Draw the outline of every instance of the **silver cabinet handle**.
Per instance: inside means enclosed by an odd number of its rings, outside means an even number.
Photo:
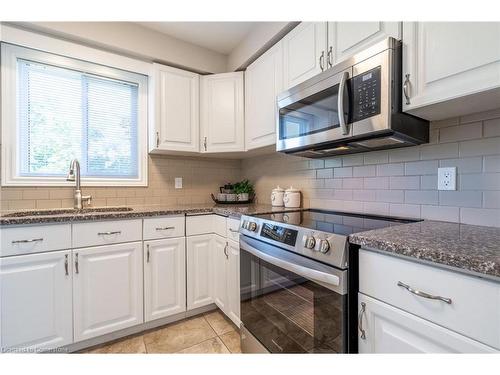
[[[337,111],[338,111],[339,124],[342,130],[342,135],[347,135],[348,133],[347,125],[345,121],[344,110],[343,112],[344,104],[344,97],[343,92],[344,94],[346,82],[349,77],[349,73],[345,71],[342,75],[339,85],[338,94],[338,107]]]
[[[228,244],[226,241],[226,244],[224,248],[224,253],[226,257],[227,260],[228,258],[228,254],[227,250]]]
[[[358,316],[358,328],[361,333],[361,339],[365,340],[366,338],[366,333],[362,323],[363,323],[363,314],[365,313],[366,307],[366,303],[362,302],[361,303],[361,309]]]
[[[151,262],[150,261],[150,246],[148,243],[147,247],[146,260],[147,263]]]
[[[452,304],[452,300],[450,298],[446,298],[441,296],[432,295],[418,290],[414,289],[408,285],[400,281],[398,281],[397,285],[404,288],[410,292],[418,296],[429,299],[438,300],[442,301],[448,304]]]
[[[331,67],[333,66],[333,46],[330,46],[327,55],[327,64],[330,68]]]
[[[235,233],[239,233],[239,230],[234,230],[236,229],[229,228],[230,232]]]
[[[106,232],[98,232],[98,235],[109,235],[120,234],[123,232],[119,231],[108,231]]]
[[[156,132],[156,147],[158,148],[160,143],[159,132]]]
[[[207,137],[204,137],[204,150],[207,151]]]
[[[65,275],[67,276],[69,275],[68,262],[68,254],[65,254],[65,261],[64,265],[65,269]]]
[[[156,231],[160,231],[165,230],[175,229],[175,226],[169,226],[165,227],[159,227],[155,228]]]
[[[405,97],[406,101],[406,105],[410,105],[411,104],[410,100],[409,91],[408,93],[410,82],[410,74],[406,74],[405,76],[405,80],[403,86],[403,93]]]
[[[21,243],[26,243],[39,242],[43,241],[43,238],[34,238],[36,239],[22,240],[15,240],[10,243],[14,244]]]
[[[78,258],[79,256],[77,252],[75,255],[75,273],[78,274],[79,274],[79,260]]]
[[[324,72],[324,63],[325,51],[322,51],[322,52],[319,58],[319,64],[322,72],[323,70]]]

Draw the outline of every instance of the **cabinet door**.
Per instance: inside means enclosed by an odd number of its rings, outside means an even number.
[[[233,73],[228,73],[209,75],[201,77],[201,119],[202,139],[201,152],[229,152],[244,151],[244,91],[243,72],[235,72]]]
[[[350,57],[354,54],[361,51],[370,46],[388,37],[393,37],[397,39],[401,38],[401,22],[328,22],[328,66],[330,67],[335,64]]]
[[[130,243],[95,247],[73,250],[74,271],[73,280],[74,302],[74,333],[75,341],[87,339],[139,324],[143,322],[143,301],[142,242]]]
[[[434,120],[497,108],[500,101],[500,22],[403,22],[403,79],[407,78],[407,99],[403,93],[403,109],[427,119]],[[466,96],[483,92],[483,95]]]
[[[206,234],[197,236],[187,237],[187,308],[188,310],[204,306],[214,302],[213,295],[213,266],[214,262],[212,247],[212,234]]]
[[[5,349],[27,348],[34,349],[51,349],[72,343],[73,339],[71,263],[71,251],[59,251],[38,254],[17,256],[0,259],[0,303],[1,309],[0,348]]]
[[[228,304],[228,316],[239,328],[240,324],[240,255],[239,243],[231,240],[228,240],[228,252],[229,256],[227,272],[227,282]]]
[[[170,151],[199,152],[199,75],[194,73],[158,64],[154,64],[154,70],[155,88],[154,92],[155,112],[155,133],[152,134],[150,147],[154,151]]]
[[[284,89],[287,89],[300,83],[326,69],[327,26],[327,22],[302,22],[287,34],[283,39],[284,61],[283,65],[284,75]]]
[[[214,260],[214,301],[219,308],[227,315],[228,311],[227,274],[227,265],[229,257],[227,239],[218,235],[213,235],[213,251],[212,255]]]
[[[145,321],[149,321],[179,313],[186,310],[186,275],[185,237],[144,242],[144,290],[145,312]]]
[[[382,302],[359,293],[358,298],[358,306],[360,327],[365,331],[365,339],[358,331],[358,345],[360,353],[476,353],[497,352],[492,348],[411,314],[405,312]]]
[[[271,145],[276,143],[277,101],[277,96],[283,89],[283,45],[281,41],[268,51],[248,67],[245,72],[245,141],[246,149],[248,150]]]

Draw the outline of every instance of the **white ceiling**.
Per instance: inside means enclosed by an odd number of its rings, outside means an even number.
[[[228,54],[239,44],[252,28],[262,22],[138,22],[143,26],[160,32],[190,43],[224,54]]]

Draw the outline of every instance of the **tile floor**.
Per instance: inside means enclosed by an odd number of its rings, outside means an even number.
[[[109,354],[116,353],[129,354],[136,353],[140,354],[153,353],[187,353],[191,354],[214,353],[224,354],[235,353],[241,353],[240,342],[240,335],[235,325],[218,310],[212,311],[136,335],[127,337],[111,343],[102,345],[85,350],[81,353],[100,354]]]

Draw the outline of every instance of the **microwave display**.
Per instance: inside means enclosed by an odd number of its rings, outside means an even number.
[[[378,67],[354,77],[351,80],[353,99],[353,110],[352,117],[354,122],[358,121],[380,114],[381,108],[381,66]]]

